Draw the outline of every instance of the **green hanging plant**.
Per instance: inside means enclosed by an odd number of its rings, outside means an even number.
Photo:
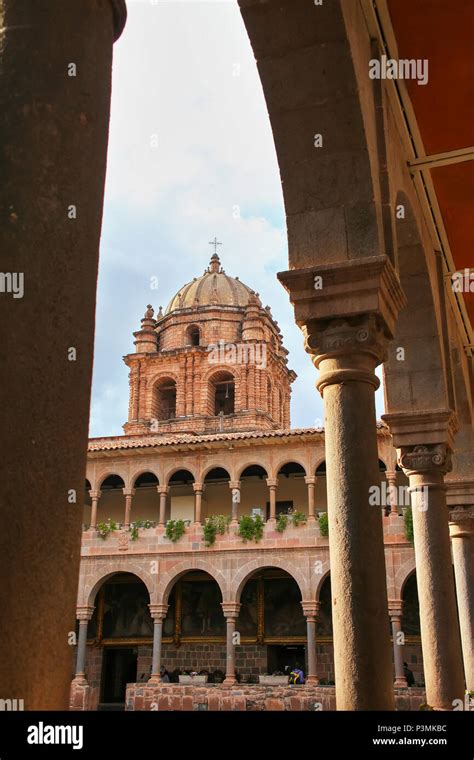
[[[325,512],[320,515],[318,519],[320,531],[321,536],[326,537],[328,537],[329,531],[328,514]]]
[[[141,528],[147,529],[155,526],[155,522],[148,520],[143,520],[139,519],[131,523],[129,527],[129,531],[131,535],[131,540],[134,541],[138,539],[139,531],[140,527]]]
[[[239,530],[238,532],[244,542],[252,540],[259,542],[263,535],[264,522],[260,515],[254,517],[247,515],[243,515],[239,521]]]
[[[207,517],[203,528],[203,532],[206,546],[214,545],[217,534],[223,535],[228,528],[231,518],[230,516],[220,515],[213,515],[208,517]]]
[[[413,515],[411,506],[407,506],[404,515],[405,537],[412,545],[414,541],[413,524]]]
[[[282,534],[287,527],[288,523],[288,517],[286,514],[282,513],[280,514],[279,514],[277,519],[276,530]]]
[[[174,543],[178,541],[182,536],[185,532],[185,522],[181,519],[176,520],[169,520],[166,525],[166,529],[165,533],[167,538],[171,540]]]
[[[298,511],[294,511],[292,515],[292,522],[293,526],[297,527],[301,524],[302,525],[306,524],[307,520],[307,516],[302,512]]]
[[[109,534],[117,530],[117,523],[110,518],[105,522],[101,522],[97,524],[96,529],[98,534],[102,540],[105,540]]]

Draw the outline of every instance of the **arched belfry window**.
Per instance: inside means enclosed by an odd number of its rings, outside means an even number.
[[[163,378],[156,384],[154,394],[152,416],[158,420],[162,421],[172,419],[176,417],[176,382],[171,378]]]
[[[221,414],[226,415],[235,413],[235,383],[233,375],[230,372],[222,371],[215,374],[210,380],[210,398],[214,415],[217,416]]]
[[[200,331],[199,327],[195,325],[192,325],[187,328],[186,333],[186,345],[195,346],[200,346]]]

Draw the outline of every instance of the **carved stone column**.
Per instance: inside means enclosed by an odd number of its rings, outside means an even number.
[[[232,498],[231,515],[232,513],[231,524],[235,526],[238,522],[238,507],[240,503],[241,493],[240,491],[241,487],[240,481],[229,481],[229,487],[232,492]]]
[[[307,484],[308,498],[308,522],[314,522],[316,518],[315,517],[315,488],[317,480],[316,476],[305,476],[305,483]]]
[[[398,516],[398,509],[397,486],[397,478],[395,469],[393,471],[387,470],[385,474],[388,485],[387,489],[388,493],[388,497],[390,508],[390,514]]]
[[[404,671],[403,650],[403,640],[401,623],[402,617],[402,609],[403,603],[400,599],[395,601],[389,600],[389,612],[392,632],[394,659],[395,677],[394,686],[397,688],[403,688],[407,687],[407,682]]]
[[[221,604],[226,622],[227,631],[226,638],[226,674],[224,684],[231,685],[236,682],[235,667],[235,648],[236,644],[235,637],[235,631],[236,621],[241,607],[240,603],[232,602],[222,602]]]
[[[460,635],[457,615],[448,524],[448,515],[444,476],[451,468],[451,452],[456,423],[454,416],[448,409],[430,412],[404,413],[384,415],[384,419],[389,424],[398,456],[398,462],[409,479],[413,518],[413,527],[422,643],[427,701],[435,710],[453,710],[453,701],[464,697],[464,683]],[[415,442],[424,439],[426,443]]]
[[[162,633],[163,621],[166,616],[168,609],[168,604],[150,604],[149,607],[151,616],[154,621],[153,650],[152,659],[151,677],[147,683],[161,683],[161,675],[160,673],[161,665]]]
[[[132,503],[132,499],[135,493],[135,489],[130,489],[124,488],[123,492],[125,496],[125,506],[124,519],[124,523],[123,527],[127,529],[130,525],[131,509]]]
[[[79,622],[79,631],[77,647],[77,652],[75,674],[74,681],[76,684],[87,685],[87,680],[85,672],[87,636],[87,631],[88,623],[92,616],[94,610],[94,606],[86,606],[77,608],[76,617]]]
[[[91,517],[90,528],[95,530],[97,523],[97,517],[98,501],[103,493],[99,490],[100,491],[89,491],[89,494],[92,501],[91,512]]]
[[[455,580],[459,618],[466,687],[468,691],[474,690],[474,506],[462,508],[457,508],[450,513],[449,524],[455,575]]]
[[[319,685],[319,680],[317,673],[316,648],[316,628],[317,618],[320,607],[320,603],[315,601],[302,601],[303,614],[305,615],[307,623],[307,654],[308,670],[306,676],[306,684],[311,685]]]
[[[159,520],[159,526],[164,526],[165,522],[166,509],[167,499],[167,494],[169,493],[170,487],[165,485],[160,485],[156,487],[160,497]]]
[[[396,272],[386,256],[368,256],[321,266],[296,269],[277,275],[286,288],[295,307],[295,318],[305,337],[306,348],[320,374],[317,386],[324,399],[329,533],[333,619],[334,652],[337,710],[394,710],[391,652],[387,617],[388,611],[382,523],[379,511],[369,504],[370,489],[380,484],[374,393],[379,384],[374,368],[386,359],[388,342],[394,336],[397,314],[405,301]]]
[[[278,483],[278,479],[267,479],[266,482],[269,489],[270,512],[269,519],[271,521],[276,521],[276,498]]]
[[[204,483],[193,483],[193,488],[195,495],[195,524],[200,525],[201,523],[202,497],[204,489]]]

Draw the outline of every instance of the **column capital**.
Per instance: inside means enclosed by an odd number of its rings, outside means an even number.
[[[288,292],[295,311],[295,318],[299,327],[313,333],[316,323],[339,318],[348,318],[371,314],[378,316],[389,338],[393,337],[398,313],[406,303],[406,299],[401,288],[398,276],[391,262],[386,255],[347,260],[315,267],[299,268],[277,274],[278,278]]]
[[[307,601],[303,600],[301,602],[303,613],[306,618],[312,617],[317,618],[321,605],[320,601]]]
[[[230,480],[229,483],[229,488],[232,490],[236,489],[240,490],[241,486],[241,481],[239,480],[234,481]]]
[[[386,470],[385,473],[386,478],[388,482],[393,481],[395,481],[397,476],[397,471],[395,470]]]
[[[388,609],[390,618],[401,618],[403,610],[403,600],[388,600]]]
[[[452,450],[454,446],[454,437],[459,427],[456,414],[451,409],[439,409],[416,412],[415,411],[391,413],[382,415],[382,419],[388,426],[393,439],[393,444],[396,449],[404,447],[413,447],[417,445],[426,445],[445,444]]]
[[[158,621],[162,620],[166,617],[169,606],[168,604],[157,604],[151,603],[148,605],[150,612],[150,614],[154,621]]]
[[[125,0],[110,0],[112,7],[113,14],[114,32],[114,41],[116,41],[121,35],[125,26],[126,21],[127,17],[127,9]]]
[[[159,485],[156,487],[157,489],[158,494],[168,494],[170,490],[170,486],[168,485]]]
[[[412,446],[403,446],[398,449],[398,464],[409,477],[409,473],[421,473],[436,472],[443,475],[450,471],[452,467],[451,451],[447,444],[442,443],[440,444],[418,445]]]
[[[78,606],[76,609],[76,619],[80,621],[87,621],[91,620],[95,607],[88,605]]]
[[[272,488],[277,488],[278,484],[278,480],[277,478],[271,479],[273,478],[267,478],[266,481],[267,486],[271,489]]]
[[[237,602],[222,602],[221,605],[225,619],[236,619],[240,613],[241,604]]]
[[[467,508],[474,505],[474,480],[446,479],[445,483],[447,490],[447,502],[448,506],[455,509],[460,508]]]
[[[101,490],[95,490],[97,491],[90,490],[89,493],[90,498],[93,499],[100,499],[102,492]]]
[[[474,506],[471,507],[459,508],[452,510],[449,514],[449,529],[451,539],[460,538],[474,538]]]
[[[317,479],[317,477],[315,476],[305,476],[304,480],[307,485],[316,485]]]
[[[193,485],[193,489],[195,493],[202,493],[204,490],[204,483],[200,482],[194,482]]]
[[[135,495],[135,489],[133,488],[124,488],[123,490],[123,494],[127,497],[131,497]]]

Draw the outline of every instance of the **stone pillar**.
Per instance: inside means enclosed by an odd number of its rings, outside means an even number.
[[[374,393],[379,384],[374,368],[386,359],[388,343],[394,337],[397,314],[406,302],[394,267],[385,255],[346,260],[317,267],[297,268],[277,275],[288,291],[295,308],[295,318],[305,337],[305,346],[320,374],[317,386],[323,397],[325,409],[325,432],[334,647],[337,710],[394,710],[394,701],[390,639],[387,618],[388,610],[382,522],[379,511],[370,505],[370,489],[380,484]]]
[[[319,680],[317,673],[316,650],[316,626],[317,618],[320,606],[320,602],[306,601],[302,601],[303,614],[305,615],[307,623],[307,651],[308,671],[306,675],[306,683],[310,685],[319,685]]]
[[[451,511],[449,524],[453,557],[458,610],[466,686],[467,691],[474,691],[474,507],[463,508]]]
[[[85,606],[77,609],[76,617],[79,622],[79,630],[76,661],[75,675],[73,682],[77,684],[79,683],[83,685],[87,685],[87,680],[85,672],[87,636],[87,629],[88,623],[92,616],[94,610],[94,606]]]
[[[269,517],[270,521],[276,521],[276,496],[278,483],[278,479],[267,479],[266,482],[269,489],[270,513]]]
[[[95,530],[97,523],[97,517],[98,501],[103,493],[99,490],[100,491],[89,491],[90,498],[92,499],[90,528]]]
[[[316,518],[315,517],[315,488],[317,480],[316,476],[308,476],[304,478],[307,485],[308,497],[308,522],[314,522]]]
[[[168,604],[149,604],[150,614],[154,621],[153,649],[152,658],[151,676],[148,683],[161,683],[161,675],[160,673],[161,665],[162,633],[163,621],[166,616],[168,609]]]
[[[403,603],[400,599],[395,601],[389,601],[389,613],[392,631],[394,659],[395,677],[394,684],[395,688],[407,688],[407,682],[404,671],[403,650],[403,637],[398,636],[402,631],[401,623],[402,615],[402,607]]]
[[[236,644],[234,638],[237,617],[238,617],[241,605],[235,602],[222,602],[221,604],[226,622],[227,631],[226,640],[226,673],[224,683],[228,685],[232,685],[236,682],[235,669],[235,648]]]
[[[156,487],[160,497],[159,520],[159,526],[164,526],[165,524],[166,507],[167,499],[167,494],[169,493],[170,487],[165,485],[160,485]]]
[[[409,479],[409,490],[411,495],[421,633],[427,701],[435,710],[453,710],[453,700],[464,699],[464,683],[460,635],[457,614],[448,525],[448,514],[444,476],[451,468],[451,445],[455,428],[455,419],[449,411],[389,414],[382,418],[388,422],[398,454],[398,462]],[[409,444],[415,437],[427,439],[427,444]]]
[[[125,506],[124,519],[124,523],[123,527],[127,529],[130,525],[131,510],[132,502],[133,495],[135,494],[135,489],[130,489],[124,488],[123,492],[125,496]]]
[[[390,508],[390,514],[398,517],[397,479],[396,471],[387,470],[385,474],[388,485],[387,487],[388,497]]]
[[[0,196],[0,244],[2,272],[13,278],[0,298],[0,320],[2,327],[2,387],[9,403],[3,403],[0,433],[2,464],[9,476],[2,478],[0,521],[0,576],[2,580],[0,634],[2,654],[0,665],[1,697],[24,699],[27,710],[67,710],[72,651],[64,632],[75,619],[83,511],[67,502],[68,489],[84,494],[92,370],[97,277],[109,124],[111,75],[113,42],[121,33],[126,17],[125,2],[49,2],[1,0],[0,141],[2,146]],[[14,526],[21,526],[21,543],[13,539]],[[35,509],[31,509],[32,484],[41,484],[35,491]],[[19,464],[21,455],[28,461],[27,473]],[[35,315],[34,330],[27,315]],[[33,377],[41,377],[41,383],[32,382]]]
[[[195,524],[200,525],[201,523],[201,518],[202,496],[204,488],[204,483],[193,483],[193,488],[195,495]]]
[[[241,495],[240,490],[241,486],[240,481],[229,481],[229,487],[232,492],[232,500],[231,513],[232,515],[231,524],[235,526],[238,522],[238,507],[240,503],[240,499]]]

